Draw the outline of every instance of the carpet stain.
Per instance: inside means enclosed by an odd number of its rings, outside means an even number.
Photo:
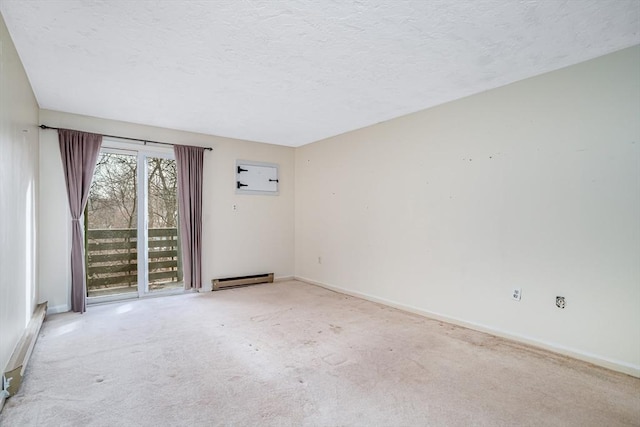
[[[345,363],[347,360],[345,357],[332,353],[321,358],[326,363],[333,366],[337,366]]]
[[[293,309],[289,308],[289,309],[281,310],[271,313],[264,314],[250,317],[251,322],[252,321],[259,322],[263,322],[267,320],[270,320],[275,319],[281,316],[291,310]]]

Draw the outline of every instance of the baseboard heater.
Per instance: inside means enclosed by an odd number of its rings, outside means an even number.
[[[0,411],[6,398],[16,394],[22,382],[23,376],[40,331],[41,327],[46,315],[47,305],[47,301],[37,306],[27,327],[23,335],[10,358],[2,377],[2,387],[0,391]]]
[[[226,288],[258,284],[265,283],[272,283],[274,280],[274,273],[268,273],[266,274],[254,275],[246,276],[234,277],[215,279],[212,280],[212,290],[215,291],[220,290]]]

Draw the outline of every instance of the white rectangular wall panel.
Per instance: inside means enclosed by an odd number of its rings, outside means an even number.
[[[257,162],[244,161],[238,160],[236,163],[236,194],[260,194],[277,195],[279,182],[278,175],[278,165],[274,164]]]

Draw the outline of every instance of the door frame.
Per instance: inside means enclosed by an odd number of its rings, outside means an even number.
[[[149,268],[148,245],[148,165],[147,158],[152,157],[170,159],[175,160],[172,148],[127,142],[110,137],[104,137],[100,152],[129,155],[135,156],[137,163],[137,184],[136,188],[137,194],[137,261],[138,265],[137,274],[137,292],[91,297],[87,297],[87,305],[91,305],[117,301],[181,294],[187,292],[182,288],[178,288],[149,292],[148,272]]]

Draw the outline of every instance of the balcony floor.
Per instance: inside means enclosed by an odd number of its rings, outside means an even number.
[[[115,286],[88,290],[88,297],[92,298],[131,293],[132,294],[137,294],[137,285],[134,284],[130,286]],[[151,293],[173,289],[182,289],[184,286],[184,282],[166,282],[164,283],[155,283],[149,284],[150,292]]]

